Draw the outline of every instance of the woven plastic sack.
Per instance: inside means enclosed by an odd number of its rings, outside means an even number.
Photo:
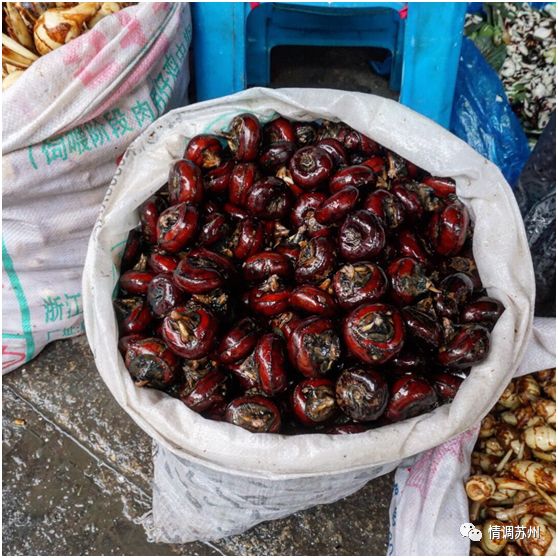
[[[522,222],[514,197],[498,169],[459,139],[430,120],[393,101],[371,95],[323,89],[255,89],[176,110],[163,117],[130,146],[112,182],[90,240],[83,281],[86,331],[100,374],[118,402],[140,426],[164,449],[155,460],[154,503],[151,534],[155,540],[175,541],[210,540],[246,530],[257,523],[347,495],[359,489],[368,480],[393,469],[399,461],[440,444],[475,425],[492,406],[511,377],[524,352],[532,322],[534,298],[533,270]],[[499,298],[507,308],[493,331],[491,350],[486,361],[474,367],[451,405],[445,405],[425,415],[356,435],[337,436],[322,434],[286,436],[276,434],[256,435],[227,423],[207,420],[160,391],[136,388],[117,349],[118,332],[112,304],[121,254],[129,231],[138,224],[137,206],[165,184],[171,164],[182,155],[188,138],[200,133],[223,130],[237,113],[253,111],[264,122],[281,113],[288,118],[310,120],[324,118],[343,121],[435,175],[456,177],[458,194],[468,206],[476,225],[473,248],[482,280],[490,295]]]
[[[464,488],[464,483],[470,475],[470,457],[477,440],[480,424],[449,441],[418,456],[412,465],[397,468],[394,482],[393,495],[390,507],[390,533],[388,543],[388,555],[432,556],[469,555],[470,539],[461,535],[460,526],[469,521],[469,504]],[[533,334],[526,353],[515,375],[519,376],[554,367],[556,363],[556,318],[535,318]]]
[[[104,18],[92,29],[66,45],[40,58],[3,95],[3,268],[2,272],[3,296],[3,372],[10,371],[31,359],[50,341],[83,333],[81,277],[88,241],[104,195],[116,168],[116,160],[134,139],[163,113],[184,103],[189,78],[188,54],[191,38],[190,10],[186,3],[141,3]]]

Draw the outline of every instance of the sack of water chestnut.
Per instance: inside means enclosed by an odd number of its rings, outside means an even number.
[[[130,146],[112,182],[90,240],[83,281],[86,330],[100,374],[119,403],[156,442],[153,505],[149,531],[154,540],[178,542],[216,539],[243,531],[260,522],[344,497],[411,456],[440,444],[475,425],[492,407],[522,358],[531,328],[534,299],[533,271],[521,218],[511,191],[497,168],[437,124],[392,101],[369,95],[327,90],[268,90],[259,88],[175,111],[160,119]],[[266,125],[272,147],[259,151],[259,123]],[[234,165],[257,157],[257,177],[250,177],[250,164]],[[296,149],[286,144],[294,127]],[[425,368],[432,364],[436,373],[429,379]]]
[[[190,12],[187,4],[141,3],[105,17],[90,30],[36,60],[3,94],[3,258],[2,365],[3,373],[14,370],[35,356],[51,341],[84,333],[81,280],[88,240],[105,192],[117,166],[117,161],[130,143],[160,115],[184,103],[189,79],[188,54],[191,38]]]

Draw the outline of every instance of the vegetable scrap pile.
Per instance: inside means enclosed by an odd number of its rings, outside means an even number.
[[[545,127],[556,105],[555,93],[556,43],[556,33],[555,29],[556,13],[555,4],[548,4],[541,10],[532,7],[526,3],[484,3],[484,14],[467,14],[465,34],[471,38],[490,64],[497,72],[503,84],[511,106],[521,121],[532,146]]]

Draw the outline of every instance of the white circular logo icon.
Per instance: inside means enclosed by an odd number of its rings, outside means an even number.
[[[472,523],[468,522],[461,525],[460,530],[461,535],[465,538],[468,537],[472,541],[477,542],[482,539],[482,532],[478,529]]]
[[[464,523],[460,526],[460,531],[461,535],[465,538],[469,536],[469,532],[475,528],[474,524],[470,523]]]
[[[482,538],[482,533],[479,529],[475,528],[474,528],[470,530],[468,535],[471,541],[477,542],[481,540]]]

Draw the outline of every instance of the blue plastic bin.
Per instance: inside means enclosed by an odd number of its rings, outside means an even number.
[[[269,63],[271,48],[280,45],[365,46],[385,48],[392,53],[390,87],[400,91],[401,102],[447,127],[449,123],[461,42],[466,3],[410,3],[407,10],[405,3],[362,3],[344,2],[260,3],[221,2],[217,3],[201,2],[192,4],[194,31],[195,82],[198,101],[210,99],[240,91],[251,85],[269,85]]]

